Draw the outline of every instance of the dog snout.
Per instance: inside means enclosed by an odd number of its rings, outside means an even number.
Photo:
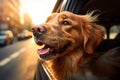
[[[41,25],[37,25],[33,27],[32,30],[34,36],[36,36],[44,34],[47,30],[45,26]]]

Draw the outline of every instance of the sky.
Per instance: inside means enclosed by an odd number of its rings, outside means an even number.
[[[55,4],[57,0],[21,0],[22,4],[21,2],[21,7],[22,15],[24,13],[28,13],[31,17],[34,24],[39,24],[43,23],[46,19],[48,15],[50,15]]]

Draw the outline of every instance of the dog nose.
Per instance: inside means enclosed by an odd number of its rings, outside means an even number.
[[[37,25],[33,27],[32,30],[34,36],[38,35],[42,35],[43,34],[47,31],[45,27],[46,26],[39,25]]]

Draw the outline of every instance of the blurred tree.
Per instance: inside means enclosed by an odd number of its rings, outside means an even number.
[[[31,28],[33,24],[31,16],[27,13],[26,12],[23,16],[24,20],[24,25],[23,23],[24,29],[31,30]]]

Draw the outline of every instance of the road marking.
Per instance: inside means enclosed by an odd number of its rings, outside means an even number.
[[[25,47],[16,52],[12,54],[8,57],[0,61],[0,67],[5,65],[15,58],[20,55],[20,53],[24,52],[26,49]]]

